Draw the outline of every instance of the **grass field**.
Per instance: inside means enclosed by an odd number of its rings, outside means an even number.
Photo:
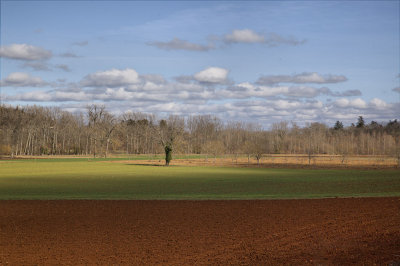
[[[169,167],[133,164],[93,160],[79,158],[72,159],[25,160],[5,161],[0,162],[0,199],[252,199],[352,197],[400,196],[400,172],[396,170],[339,170],[246,168],[173,166]]]

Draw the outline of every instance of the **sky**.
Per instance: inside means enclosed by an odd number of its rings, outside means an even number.
[[[265,127],[280,121],[294,122],[300,125],[316,122],[332,125],[338,120],[348,125],[357,121],[358,116],[363,116],[366,121],[386,122],[393,119],[400,119],[400,1],[142,1],[1,1],[0,78],[2,104],[16,106],[36,105],[57,106],[70,112],[84,112],[87,104],[104,104],[109,111],[118,115],[127,112],[151,113],[163,117],[173,114],[187,117],[193,115],[215,115],[225,121],[239,121],[257,123]]]

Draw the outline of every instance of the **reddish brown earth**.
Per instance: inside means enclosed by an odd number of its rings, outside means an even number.
[[[0,201],[0,265],[65,264],[173,264],[250,264],[254,265],[267,264],[391,264],[397,265],[400,261],[400,198],[374,198],[350,199],[293,200],[227,201],[16,201]]]

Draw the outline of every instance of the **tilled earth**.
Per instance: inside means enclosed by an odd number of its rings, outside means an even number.
[[[293,200],[212,201],[93,201],[89,200],[49,201],[0,201],[0,265],[87,264],[174,264],[243,264],[247,265],[276,264],[388,264],[398,265],[400,261],[400,198],[348,198],[343,199]]]

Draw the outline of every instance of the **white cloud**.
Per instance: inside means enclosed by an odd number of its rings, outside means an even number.
[[[170,82],[168,91],[173,91],[175,90],[181,92],[181,91],[196,92],[203,92],[206,88],[200,84],[190,83],[171,83]]]
[[[333,103],[338,107],[345,108],[355,108],[362,109],[367,107],[367,103],[363,100],[361,98],[357,98],[353,100],[349,100],[345,98],[342,98],[337,100]]]
[[[238,30],[233,30],[232,33],[225,35],[224,40],[228,43],[261,43],[265,41],[265,37],[264,36],[253,31],[249,29],[242,29],[240,30],[236,29]]]
[[[306,40],[298,40],[293,37],[284,37],[276,33],[262,34],[249,29],[234,29],[231,33],[224,36],[224,42],[229,44],[236,43],[262,43],[272,47],[272,46],[276,46],[284,44],[291,45],[296,45],[303,44]]]
[[[370,104],[371,106],[376,108],[379,109],[383,109],[387,108],[388,104],[384,101],[380,99],[376,98],[373,98],[370,102]]]
[[[146,81],[148,82],[144,82],[146,83],[140,87],[142,89],[140,90],[149,91],[162,91],[165,86],[150,81]]]
[[[165,78],[161,75],[155,74],[146,74],[144,75],[140,75],[140,79],[143,79],[141,80],[152,82],[156,84],[165,84],[166,82]]]
[[[126,68],[125,70],[113,69],[106,71],[102,71],[87,75],[81,82],[81,85],[85,87],[116,87],[139,83],[140,81],[138,73],[133,69]]]
[[[41,102],[52,101],[53,99],[52,95],[47,92],[41,91],[32,91],[30,92],[26,92],[24,93],[6,97],[6,100],[11,101],[24,101]]]
[[[350,102],[349,100],[345,98],[342,98],[337,100],[333,103],[338,107],[345,108],[349,106]]]
[[[272,102],[273,106],[278,109],[292,109],[300,107],[300,105],[301,103],[297,101],[279,100]]]
[[[26,44],[10,44],[12,45],[5,46],[1,46],[0,49],[0,57],[11,58],[9,59],[26,60],[44,60],[48,59],[52,57],[52,52],[43,48]]]
[[[261,86],[259,87],[252,92],[253,96],[263,97],[267,97],[280,95],[284,95],[288,94],[289,90],[289,87],[283,87],[285,86],[277,87],[267,87]]]
[[[131,100],[134,94],[126,91],[125,90],[124,88],[120,88],[116,89],[107,88],[104,95],[103,94],[104,100]]]
[[[110,110],[117,113],[122,113],[128,110],[147,113],[188,115],[201,114],[217,114],[222,120],[233,120],[251,121],[266,125],[280,120],[293,121],[303,126],[306,122],[324,122],[331,126],[337,119],[346,123],[355,122],[359,114],[370,120],[386,121],[396,118],[397,114],[396,110],[400,105],[389,104],[379,99],[372,99],[368,104],[360,99],[350,100],[343,97],[332,103],[324,103],[320,101],[310,100],[276,98],[272,99],[258,97],[254,98],[247,97],[234,100],[228,96],[222,99],[231,101],[225,102],[215,101],[217,95],[215,91],[205,89],[200,92],[187,91],[178,89],[171,91],[163,90],[152,93],[141,91],[127,91],[124,87],[118,88],[97,88],[93,90],[86,90],[73,92],[65,91],[38,91],[18,94],[13,96],[6,96],[5,100],[9,101],[46,102],[65,102],[64,106],[71,108],[83,107],[87,103],[99,101],[105,103]]]
[[[256,87],[252,84],[248,82],[245,82],[237,84],[238,87],[240,87],[250,90],[254,90],[255,88]]]
[[[44,86],[49,85],[39,77],[34,77],[27,73],[21,72],[13,72],[8,75],[5,79],[0,81],[0,85],[3,87],[33,87]]]
[[[200,82],[215,83],[223,83],[227,81],[227,76],[229,71],[227,69],[216,67],[210,67],[206,69],[199,72],[194,75],[194,79]]]
[[[366,108],[367,106],[366,102],[360,98],[356,98],[358,99],[355,99],[351,101],[350,102],[350,106],[353,107],[360,109]]]

